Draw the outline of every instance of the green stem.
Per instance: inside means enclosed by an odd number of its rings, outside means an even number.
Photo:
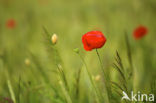
[[[67,103],[72,103],[72,101],[71,97],[69,93],[66,89],[66,88],[63,82],[61,81],[60,80],[60,85],[63,93],[67,101]]]
[[[21,80],[21,76],[19,76],[19,80],[18,89],[18,103],[20,103],[20,98],[21,86],[20,87]]]
[[[132,59],[131,48],[127,34],[126,32],[125,34],[125,39],[127,50],[128,61],[131,69],[131,72],[129,76],[129,79],[132,78],[131,80],[132,86],[132,91],[135,91],[134,84],[135,86],[134,74],[134,70],[133,63]],[[136,102],[132,102],[130,103],[134,103]]]
[[[101,64],[103,64],[98,51],[96,48],[96,53],[98,57],[100,63],[101,69],[103,73],[104,79],[104,83],[105,89],[107,96],[107,103],[109,103],[109,99],[108,88],[107,84],[106,84],[108,80],[107,81],[106,75],[104,71],[103,65]]]
[[[88,75],[91,83],[94,89],[98,99],[98,103],[100,100],[102,103],[103,99],[102,101],[102,96],[99,92],[98,94],[98,90],[97,90],[93,80],[90,72],[89,71],[88,67],[85,61],[82,56],[78,53],[78,54],[83,62],[84,64]]]
[[[8,88],[11,96],[11,100],[12,99],[14,103],[16,103],[15,95],[10,81],[8,78],[7,82]]]
[[[100,63],[101,69],[105,77],[105,73],[103,68],[102,61],[99,54],[98,50],[96,48],[96,52]]]
[[[125,40],[127,49],[127,53],[128,59],[130,66],[131,70],[130,77],[134,75],[133,72],[134,74],[134,69],[132,60],[131,49],[129,41],[127,34],[125,34]]]

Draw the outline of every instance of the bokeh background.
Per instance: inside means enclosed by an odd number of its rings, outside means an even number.
[[[107,41],[103,48],[99,49],[99,52],[103,62],[104,67],[111,80],[118,81],[118,73],[113,69],[112,65],[115,60],[114,58],[117,50],[121,57],[125,68],[129,68],[125,38],[125,33],[127,34],[130,43],[133,63],[135,74],[134,84],[137,91],[141,91],[144,93],[151,93],[151,83],[156,79],[156,46],[155,42],[156,36],[156,1],[154,0],[0,0],[0,98],[11,98],[15,97],[16,103],[18,99],[19,87],[19,76],[21,79],[20,85],[21,83],[20,99],[21,103],[65,103],[63,95],[59,86],[58,76],[56,72],[55,61],[52,59],[55,58],[55,54],[46,48],[51,45],[45,43],[45,33],[42,27],[46,28],[50,35],[56,33],[58,37],[58,41],[55,47],[59,53],[61,61],[60,63],[63,67],[70,89],[70,95],[74,95],[75,79],[80,68],[83,68],[84,66],[80,58],[73,50],[75,48],[80,48],[80,53],[84,58],[88,66],[90,71],[93,76],[100,75],[100,65],[95,50],[88,52],[83,49],[83,45],[81,39],[82,35],[91,30],[99,30],[103,32],[107,39]],[[80,81],[80,103],[93,103],[93,95],[87,74],[86,75],[85,69],[82,69]],[[148,35],[139,40],[135,40],[133,37],[133,30],[140,25],[145,25],[148,29]],[[15,19],[15,28],[9,28],[5,25],[9,19]],[[58,97],[54,97],[54,91],[50,89],[52,85],[56,90],[59,95]],[[96,85],[101,86],[100,81]],[[120,102],[120,96],[116,101]],[[25,64],[28,59],[29,65]]]

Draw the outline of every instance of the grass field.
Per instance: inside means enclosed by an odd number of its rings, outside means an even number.
[[[0,103],[135,103],[155,103],[156,100],[151,102],[145,98],[140,102],[125,100],[121,100],[124,90],[129,97],[132,91],[139,94],[156,94],[156,34],[156,0],[0,0]],[[107,40],[103,47],[99,49],[90,51],[85,51],[83,47],[82,36],[86,33],[94,30],[98,30],[103,32]],[[137,40],[134,39],[133,32],[139,25],[145,26],[148,30],[147,35]],[[58,38],[56,44],[52,44],[51,38],[53,34],[56,34]],[[97,53],[99,53],[99,58],[97,54]],[[103,69],[105,73],[102,72]]]

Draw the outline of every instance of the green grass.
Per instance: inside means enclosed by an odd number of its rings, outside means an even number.
[[[96,0],[0,0],[0,103],[6,98],[11,99],[16,103],[99,103],[122,103],[120,102],[127,103],[130,101],[121,101],[122,94],[122,90],[126,90],[129,94],[131,90],[140,91],[143,93],[155,93],[156,87],[155,88],[156,76],[156,48],[155,43],[156,23],[155,21],[156,15],[155,11],[156,7],[156,1],[154,0]],[[81,38],[83,34],[92,30],[99,30],[103,32],[107,39],[107,41],[103,48],[97,50],[101,59],[101,64],[95,50],[88,52],[84,50]],[[140,24],[144,25],[148,28],[149,32],[145,37],[138,41],[134,40],[132,34],[134,29]],[[8,29],[6,26],[6,21],[11,18],[16,19],[16,27],[12,29]],[[58,37],[58,42],[54,45],[51,41],[51,37],[55,32]],[[83,60],[75,53],[75,48],[79,48],[79,54],[82,56]],[[101,76],[100,80],[96,81],[93,77],[97,75]],[[105,79],[101,70],[101,65],[105,73]],[[25,63],[25,59],[29,60],[30,64]],[[125,33],[126,31],[127,38],[125,38]],[[86,70],[86,65],[88,69],[88,73]]]

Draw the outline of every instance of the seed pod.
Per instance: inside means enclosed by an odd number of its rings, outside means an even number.
[[[55,44],[56,44],[58,37],[56,34],[53,34],[51,38],[52,43]]]
[[[28,66],[30,65],[30,61],[27,57],[25,60],[25,65]]]
[[[99,81],[101,77],[100,75],[97,75],[95,78],[96,81]]]

